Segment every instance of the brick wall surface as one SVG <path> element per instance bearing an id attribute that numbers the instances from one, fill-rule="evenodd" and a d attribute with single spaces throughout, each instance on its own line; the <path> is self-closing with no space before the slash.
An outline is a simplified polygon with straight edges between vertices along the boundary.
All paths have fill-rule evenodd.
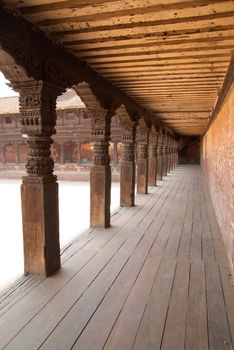
<path id="1" fill-rule="evenodd" d="M 202 140 L 201 161 L 204 174 L 207 183 L 218 221 L 224 241 L 232 271 L 234 278 L 234 83 L 228 94 L 221 109 Z"/>

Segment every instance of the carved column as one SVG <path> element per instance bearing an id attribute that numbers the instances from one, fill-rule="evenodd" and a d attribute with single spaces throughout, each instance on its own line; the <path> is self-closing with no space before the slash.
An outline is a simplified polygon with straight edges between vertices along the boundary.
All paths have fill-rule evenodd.
<path id="1" fill-rule="evenodd" d="M 178 144 L 175 140 L 175 168 L 178 164 Z"/>
<path id="2" fill-rule="evenodd" d="M 163 162 L 162 157 L 163 139 L 164 136 L 161 131 L 160 132 L 158 135 L 157 150 L 157 176 L 158 180 L 163 180 Z"/>
<path id="3" fill-rule="evenodd" d="M 44 81 L 34 81 L 32 80 L 13 84 L 14 88 L 20 93 L 19 101 L 20 105 L 20 114 L 21 133 L 27 135 L 28 155 L 26 162 L 26 167 L 27 175 L 22 178 L 21 192 L 24 247 L 24 263 L 25 273 L 36 273 L 48 276 L 55 272 L 60 266 L 59 227 L 58 196 L 58 190 L 57 177 L 53 175 L 54 163 L 51 157 L 50 147 L 53 141 L 51 137 L 56 132 L 55 128 L 56 118 L 56 98 L 61 92 L 54 86 Z"/>
<path id="4" fill-rule="evenodd" d="M 150 132 L 149 141 L 149 147 L 148 152 L 149 150 L 148 168 L 149 166 L 148 173 L 148 184 L 151 186 L 156 186 L 157 178 L 157 149 L 158 135 L 153 126 Z"/>
<path id="5" fill-rule="evenodd" d="M 167 173 L 170 173 L 171 169 L 172 171 L 171 166 L 171 154 L 172 156 L 171 149 L 171 138 L 169 135 L 168 139 L 167 150 L 168 159 L 167 164 Z"/>
<path id="6" fill-rule="evenodd" d="M 172 157 L 172 170 L 174 170 L 175 166 L 175 154 L 174 143 L 174 139 L 172 139 L 171 147 Z"/>
<path id="7" fill-rule="evenodd" d="M 96 227 L 102 227 L 106 228 L 110 226 L 110 212 L 111 190 L 111 171 L 109 153 L 110 129 L 112 113 L 101 108 L 98 110 L 94 111 L 95 115 L 91 117 L 91 126 L 92 140 L 94 141 L 93 152 L 93 164 L 90 173 L 90 188 L 91 194 L 90 201 L 90 225 Z"/>
<path id="8" fill-rule="evenodd" d="M 136 169 L 135 162 L 135 149 L 136 127 L 136 123 L 129 121 L 128 123 L 122 124 L 122 134 L 123 152 L 121 165 L 120 182 L 120 206 L 135 206 L 135 167 Z"/>
<path id="9" fill-rule="evenodd" d="M 163 176 L 167 176 L 168 158 L 168 152 L 167 154 L 168 150 L 167 148 L 168 146 L 168 139 L 166 134 L 165 134 L 163 139 L 162 156 L 162 167 L 163 171 L 162 169 Z"/>
<path id="10" fill-rule="evenodd" d="M 148 191 L 148 141 L 149 133 L 148 128 L 143 118 L 141 118 L 139 122 L 139 124 L 137 132 L 138 154 L 137 159 L 137 193 L 142 194 L 146 194 Z"/>

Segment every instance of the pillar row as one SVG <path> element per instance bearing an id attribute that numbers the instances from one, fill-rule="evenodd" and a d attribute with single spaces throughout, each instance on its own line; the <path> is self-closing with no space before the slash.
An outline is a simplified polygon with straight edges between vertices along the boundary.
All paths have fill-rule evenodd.
<path id="1" fill-rule="evenodd" d="M 26 141 L 28 146 L 28 154 L 26 162 L 26 166 L 27 176 L 22 177 L 21 194 L 22 210 L 24 253 L 24 265 L 25 273 L 36 273 L 48 276 L 54 273 L 60 266 L 59 227 L 58 196 L 58 185 L 56 176 L 53 175 L 54 163 L 51 157 L 50 148 L 53 141 L 51 137 L 56 132 L 55 128 L 56 118 L 56 100 L 61 91 L 51 84 L 44 81 L 37 81 L 32 80 L 13 84 L 14 88 L 20 93 L 19 101 L 20 105 L 20 115 L 21 133 L 27 135 Z"/>

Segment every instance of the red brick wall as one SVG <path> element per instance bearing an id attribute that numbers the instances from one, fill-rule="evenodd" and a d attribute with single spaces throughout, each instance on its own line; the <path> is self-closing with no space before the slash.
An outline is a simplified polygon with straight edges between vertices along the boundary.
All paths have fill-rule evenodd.
<path id="1" fill-rule="evenodd" d="M 225 244 L 232 271 L 234 278 L 234 84 L 228 94 L 220 111 L 203 138 L 202 142 L 201 161 L 205 178 L 207 182 L 218 221 Z"/>

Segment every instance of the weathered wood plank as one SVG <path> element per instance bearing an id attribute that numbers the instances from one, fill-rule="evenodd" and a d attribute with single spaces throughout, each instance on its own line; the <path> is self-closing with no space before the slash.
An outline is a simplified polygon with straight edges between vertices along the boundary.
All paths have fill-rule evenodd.
<path id="1" fill-rule="evenodd" d="M 161 265 L 149 298 L 148 303 L 143 316 L 133 347 L 134 350 L 151 349 L 155 350 L 160 349 L 163 333 L 164 327 L 166 320 L 168 305 L 171 294 L 171 290 L 175 272 L 176 265 L 176 261 L 168 261 L 163 263 Z"/>
<path id="2" fill-rule="evenodd" d="M 168 349 L 179 350 L 184 349 L 185 336 L 186 318 L 187 307 L 188 289 L 189 284 L 190 264 L 184 261 L 179 261 L 177 267 L 174 281 L 173 286 L 171 298 L 169 305 L 168 313 L 162 343 L 161 350 L 170 350 Z"/>
<path id="3" fill-rule="evenodd" d="M 223 293 L 218 266 L 216 263 L 211 264 L 207 263 L 206 266 L 207 299 L 208 329 L 210 350 L 221 350 L 228 349 L 232 350 L 233 348 L 227 316 Z"/>

